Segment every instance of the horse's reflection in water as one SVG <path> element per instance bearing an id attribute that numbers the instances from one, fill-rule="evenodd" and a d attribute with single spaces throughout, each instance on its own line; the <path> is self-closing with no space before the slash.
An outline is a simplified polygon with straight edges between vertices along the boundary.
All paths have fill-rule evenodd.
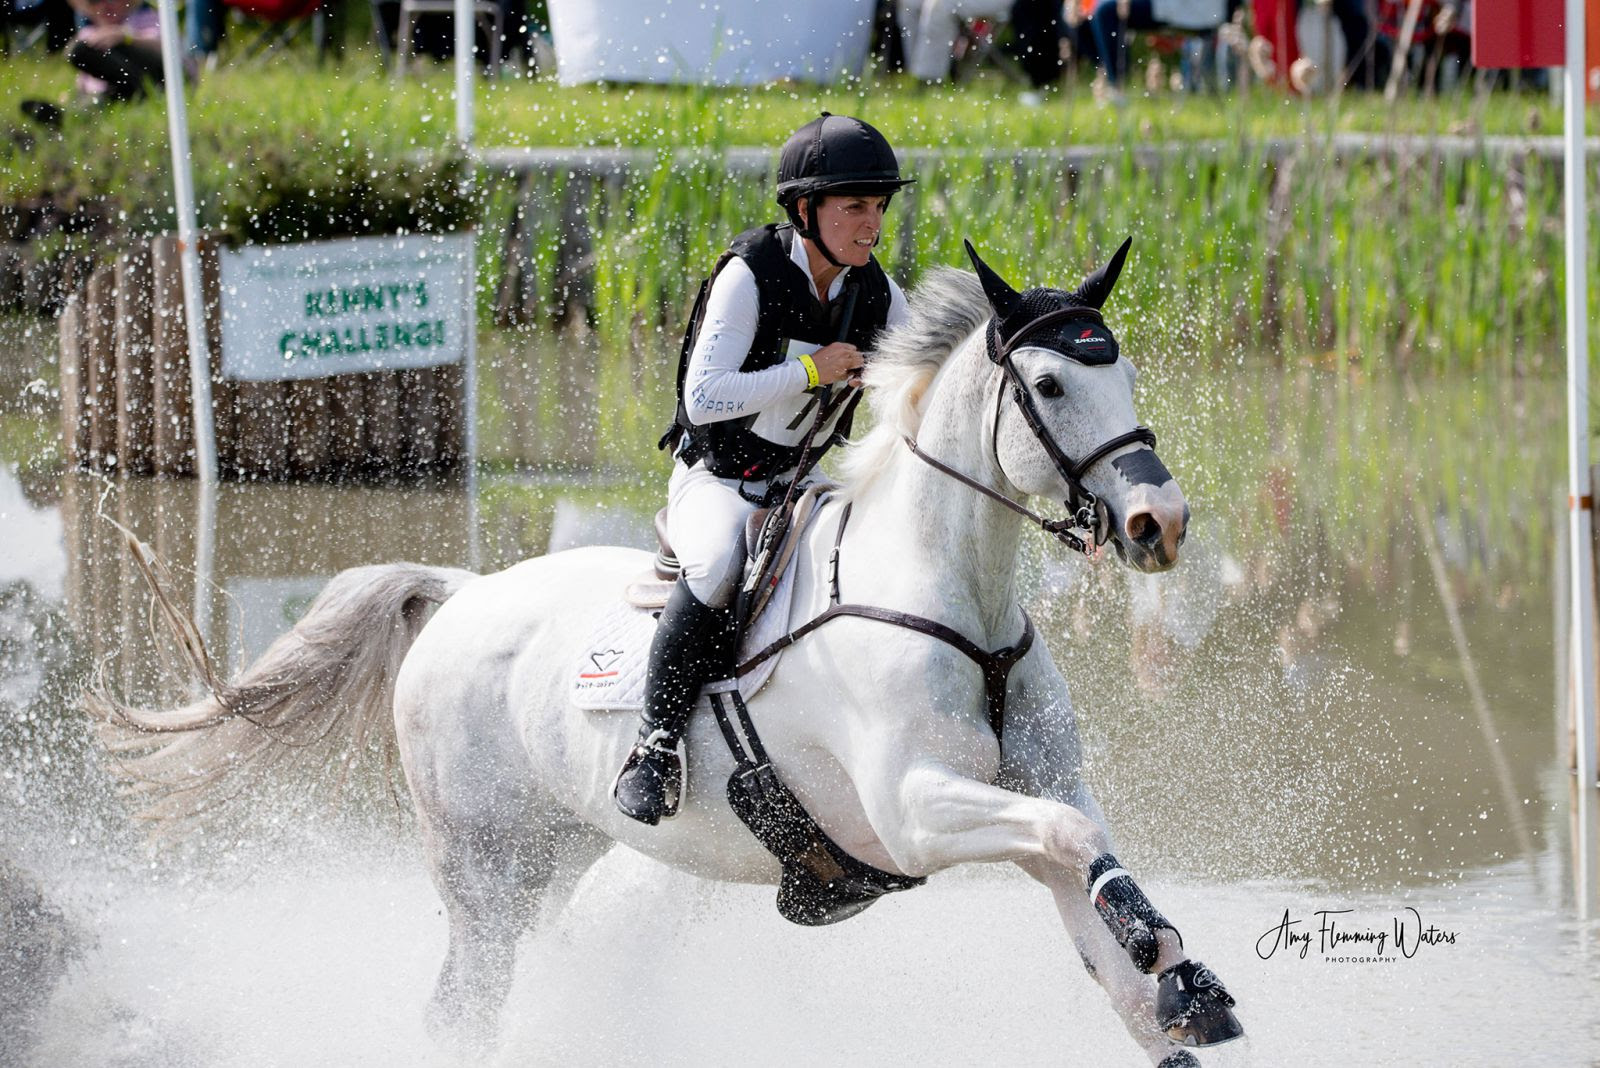
<path id="1" fill-rule="evenodd" d="M 1196 1064 L 1180 1045 L 1224 1041 L 1240 1034 L 1226 992 L 1209 970 L 1189 959 L 1175 931 L 1116 862 L 1101 810 L 1082 777 L 1079 737 L 1066 683 L 1016 602 L 1018 550 L 1030 496 L 1068 503 L 1066 520 L 1034 519 L 1067 544 L 1107 547 L 1138 572 L 1164 571 L 1178 562 L 1189 509 L 1133 411 L 1134 372 L 1098 312 L 1119 273 L 1127 245 L 1076 291 L 1014 290 L 975 259 L 980 276 L 938 271 L 914 294 L 910 323 L 883 339 L 868 372 L 876 428 L 845 456 L 842 491 L 803 536 L 795 588 L 796 622 L 827 604 L 833 574 L 844 599 L 940 623 L 946 638 L 868 618 L 837 617 L 790 648 L 749 707 L 779 776 L 848 856 L 892 874 L 916 877 L 968 862 L 1014 862 L 1049 890 L 1077 951 L 1152 1064 Z M 698 716 L 687 737 L 690 785 L 682 814 L 654 829 L 625 818 L 611 805 L 610 781 L 633 737 L 633 716 L 580 711 L 568 699 L 572 672 L 598 620 L 651 560 L 636 550 L 584 548 L 531 560 L 492 576 L 399 564 L 341 574 L 301 623 L 220 696 L 171 713 L 121 713 L 145 729 L 185 731 L 133 769 L 178 789 L 274 758 L 284 737 L 316 735 L 327 746 L 394 726 L 436 884 L 450 915 L 450 946 L 431 1006 L 432 1020 L 451 1034 L 491 1034 L 512 976 L 516 942 L 551 880 L 585 867 L 616 842 L 706 879 L 774 883 L 781 867 L 733 815 L 724 791 L 734 764 L 711 718 Z M 1007 676 L 978 670 L 971 651 L 1027 646 Z M 852 514 L 833 569 L 828 565 L 848 502 Z M 424 627 L 426 605 L 442 605 Z"/>

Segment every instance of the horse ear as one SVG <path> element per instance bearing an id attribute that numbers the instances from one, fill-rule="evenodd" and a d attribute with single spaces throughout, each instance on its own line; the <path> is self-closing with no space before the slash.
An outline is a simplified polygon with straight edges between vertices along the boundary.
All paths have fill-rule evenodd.
<path id="1" fill-rule="evenodd" d="M 1088 276 L 1073 296 L 1076 302 L 1098 309 L 1102 308 L 1105 301 L 1112 291 L 1125 261 L 1132 239 L 1130 235 L 1122 244 L 1107 263 Z"/>
<path id="2" fill-rule="evenodd" d="M 986 264 L 981 260 L 970 240 L 964 240 L 964 246 L 974 266 L 984 291 L 998 319 L 1004 320 L 1015 308 L 1020 295 Z"/>

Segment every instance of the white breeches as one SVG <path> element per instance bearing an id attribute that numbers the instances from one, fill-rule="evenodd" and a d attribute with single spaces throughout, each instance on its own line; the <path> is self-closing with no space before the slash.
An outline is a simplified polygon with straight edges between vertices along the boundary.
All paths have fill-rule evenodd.
<path id="1" fill-rule="evenodd" d="M 758 507 L 740 495 L 738 480 L 716 478 L 701 463 L 689 468 L 681 460 L 676 462 L 668 486 L 668 536 L 682 568 L 682 576 L 697 599 L 711 607 L 728 607 L 739 584 L 744 557 L 742 531 L 749 515 Z M 746 485 L 759 493 L 765 484 Z"/>
<path id="2" fill-rule="evenodd" d="M 760 496 L 768 487 L 768 482 L 745 482 L 714 477 L 701 463 L 687 468 L 681 460 L 675 462 L 668 489 L 668 536 L 691 592 L 704 604 L 713 607 L 729 607 L 741 582 L 745 559 L 743 535 L 744 525 L 758 506 L 740 494 L 740 486 L 753 496 Z M 823 477 L 815 468 L 801 482 L 797 494 Z"/>
<path id="3" fill-rule="evenodd" d="M 905 52 L 908 72 L 918 79 L 929 82 L 945 82 L 949 77 L 953 46 L 959 27 L 959 20 L 981 17 L 1008 17 L 1012 3 L 999 0 L 899 0 L 899 18 L 905 37 Z"/>

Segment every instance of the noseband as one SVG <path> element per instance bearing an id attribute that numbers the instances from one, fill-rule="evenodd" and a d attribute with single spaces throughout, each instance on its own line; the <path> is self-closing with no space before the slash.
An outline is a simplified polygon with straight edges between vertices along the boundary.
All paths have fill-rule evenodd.
<path id="1" fill-rule="evenodd" d="M 1063 519 L 1048 520 L 1014 500 L 952 468 L 922 451 L 912 437 L 904 439 L 911 451 L 923 461 L 1035 522 L 1042 530 L 1075 551 L 1090 555 L 1110 537 L 1110 518 L 1108 506 L 1082 483 L 1082 479 L 1095 463 L 1125 445 L 1141 443 L 1156 448 L 1156 434 L 1143 424 L 1108 440 L 1078 460 L 1072 459 L 1051 436 L 1013 361 L 1012 354 L 1031 335 L 1050 326 L 1067 321 L 1090 321 L 1104 326 L 1103 318 L 1096 309 L 1082 306 L 1052 310 L 1025 324 L 1007 339 L 998 339 L 998 324 L 992 321 L 989 358 L 1005 372 L 997 394 L 990 446 L 998 466 L 998 425 L 1007 382 L 1023 418 L 1067 487 L 1069 493 L 1064 503 L 1071 515 Z"/>

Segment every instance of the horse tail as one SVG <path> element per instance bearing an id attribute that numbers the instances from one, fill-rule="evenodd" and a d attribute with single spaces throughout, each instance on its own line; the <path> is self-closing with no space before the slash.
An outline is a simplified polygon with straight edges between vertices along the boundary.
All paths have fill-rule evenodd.
<path id="1" fill-rule="evenodd" d="M 467 571 L 402 563 L 366 566 L 343 571 L 327 585 L 301 620 L 231 683 L 219 683 L 194 623 L 174 608 L 155 571 L 133 548 L 150 581 L 156 600 L 190 662 L 205 682 L 206 696 L 186 706 L 167 710 L 140 709 L 121 703 L 98 681 L 86 691 L 85 704 L 102 724 L 102 739 L 120 759 L 123 782 L 142 803 L 141 818 L 179 822 L 201 818 L 257 779 L 284 774 L 286 765 L 308 766 L 319 772 L 336 763 L 339 785 L 366 755 L 382 754 L 386 782 L 391 782 L 396 748 L 392 708 L 395 679 L 402 662 L 433 606 L 443 602 L 475 575 Z"/>

